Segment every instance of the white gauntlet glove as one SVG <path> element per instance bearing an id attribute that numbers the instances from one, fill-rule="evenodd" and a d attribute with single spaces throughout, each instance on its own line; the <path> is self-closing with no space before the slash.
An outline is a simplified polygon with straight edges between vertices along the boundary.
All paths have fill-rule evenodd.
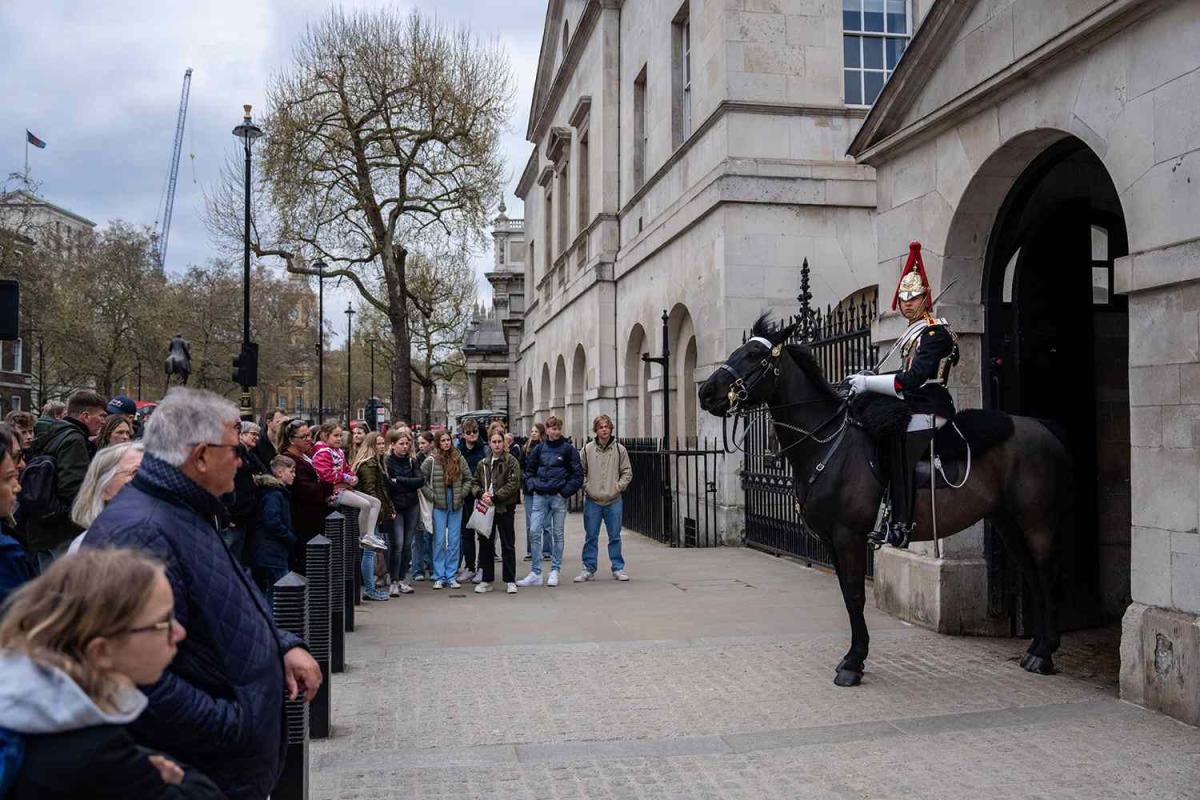
<path id="1" fill-rule="evenodd" d="M 892 374 L 878 375 L 855 374 L 848 379 L 852 394 L 857 394 L 865 392 L 874 392 L 894 397 L 901 398 L 902 394 L 895 390 L 895 378 Z"/>

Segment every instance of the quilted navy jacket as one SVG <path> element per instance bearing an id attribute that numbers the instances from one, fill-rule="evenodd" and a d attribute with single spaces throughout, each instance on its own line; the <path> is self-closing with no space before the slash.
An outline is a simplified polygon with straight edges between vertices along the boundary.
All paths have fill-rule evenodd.
<path id="1" fill-rule="evenodd" d="M 188 631 L 172 664 L 156 684 L 144 688 L 150 706 L 130 728 L 137 741 L 172 754 L 206 773 L 231 800 L 263 800 L 271 792 L 281 772 L 286 745 L 283 734 L 284 652 L 303 643 L 295 636 L 277 629 L 264 598 L 224 544 L 213 522 L 221 503 L 172 466 L 147 453 L 136 478 L 120 492 L 89 528 L 83 547 L 123 546 L 146 550 L 164 560 L 175 597 L 175 615 Z"/>

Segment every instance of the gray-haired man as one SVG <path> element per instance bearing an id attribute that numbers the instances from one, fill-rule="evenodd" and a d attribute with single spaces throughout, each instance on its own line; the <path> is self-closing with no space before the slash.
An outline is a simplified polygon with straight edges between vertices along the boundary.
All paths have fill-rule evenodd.
<path id="1" fill-rule="evenodd" d="M 174 615 L 188 632 L 173 663 L 155 685 L 144 687 L 150 706 L 130 728 L 139 740 L 170 753 L 208 774 L 231 800 L 263 800 L 275 786 L 284 761 L 282 695 L 314 697 L 321 680 L 320 670 L 297 637 L 279 630 L 262 595 L 219 536 L 220 496 L 232 490 L 237 469 L 240 425 L 237 406 L 213 393 L 179 387 L 169 393 L 146 424 L 144 459 L 135 479 L 121 491 L 90 527 L 83 547 L 125 546 L 148 551 L 164 560 L 175 597 Z"/>

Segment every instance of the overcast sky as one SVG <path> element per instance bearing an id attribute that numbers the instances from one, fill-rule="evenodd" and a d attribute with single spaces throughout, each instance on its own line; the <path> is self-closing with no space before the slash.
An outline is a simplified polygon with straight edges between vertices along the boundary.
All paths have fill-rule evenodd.
<path id="1" fill-rule="evenodd" d="M 154 226 L 167 176 L 184 70 L 194 68 L 167 261 L 171 273 L 208 261 L 213 250 L 203 223 L 204 189 L 214 184 L 226 152 L 239 144 L 230 131 L 240 121 L 243 102 L 261 109 L 268 80 L 289 63 L 292 46 L 307 25 L 338 4 L 313 0 L 107 0 L 103 2 L 0 2 L 0 120 L 0 171 L 6 174 L 23 170 L 26 127 L 49 144 L 45 150 L 28 148 L 32 177 L 48 200 L 101 224 L 114 219 Z M 511 193 L 530 150 L 524 136 L 546 0 L 421 0 L 413 4 L 358 1 L 339 4 L 345 8 L 393 6 L 403 10 L 414 6 L 451 24 L 466 24 L 481 37 L 498 37 L 508 50 L 517 82 L 512 123 L 502 147 L 509 172 L 505 196 L 510 216 L 520 216 L 521 203 Z M 478 272 L 491 260 L 479 257 Z M 328 317 L 336 329 L 345 320 Z"/>

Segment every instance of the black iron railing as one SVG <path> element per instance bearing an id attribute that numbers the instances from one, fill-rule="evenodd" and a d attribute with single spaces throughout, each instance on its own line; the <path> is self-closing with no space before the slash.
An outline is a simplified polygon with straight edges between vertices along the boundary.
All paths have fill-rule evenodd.
<path id="1" fill-rule="evenodd" d="M 662 438 L 621 438 L 629 454 L 634 477 L 624 496 L 623 525 L 673 547 L 712 547 L 721 543 L 717 527 L 716 484 L 723 451 L 713 441 L 690 438 L 675 442 L 673 447 L 664 450 Z"/>

